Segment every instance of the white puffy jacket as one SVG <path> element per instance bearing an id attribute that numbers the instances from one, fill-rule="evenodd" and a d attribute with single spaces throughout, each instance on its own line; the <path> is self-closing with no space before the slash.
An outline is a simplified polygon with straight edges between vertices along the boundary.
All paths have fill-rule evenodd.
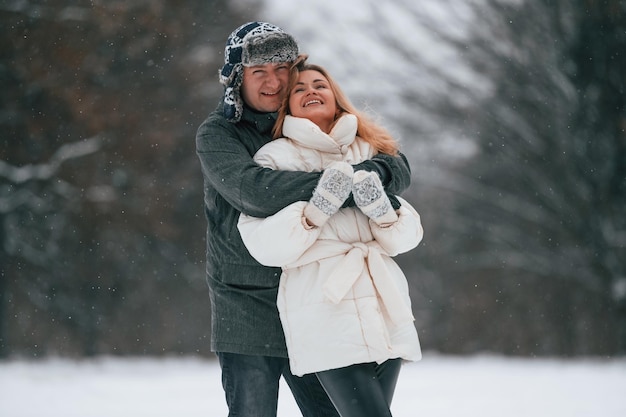
<path id="1" fill-rule="evenodd" d="M 238 226 L 243 240 L 252 255 L 262 264 L 283 267 L 277 302 L 286 339 L 292 373 L 299 375 L 366 362 L 383 362 L 394 357 L 418 361 L 421 357 L 420 344 L 414 324 L 406 277 L 391 257 L 415 248 L 422 239 L 423 231 L 418 212 L 400 197 L 399 221 L 388 227 L 380 228 L 356 207 L 340 209 L 322 228 L 307 229 L 303 223 L 303 211 L 307 202 L 296 202 L 270 217 L 263 219 L 241 215 Z M 356 136 L 357 122 L 354 115 L 343 115 L 330 134 L 325 134 L 310 120 L 287 116 L 283 128 L 284 138 L 275 140 L 262 147 L 254 157 L 259 164 L 275 169 L 321 171 L 331 162 L 340 160 L 355 164 L 372 157 L 375 152 L 369 144 Z"/>

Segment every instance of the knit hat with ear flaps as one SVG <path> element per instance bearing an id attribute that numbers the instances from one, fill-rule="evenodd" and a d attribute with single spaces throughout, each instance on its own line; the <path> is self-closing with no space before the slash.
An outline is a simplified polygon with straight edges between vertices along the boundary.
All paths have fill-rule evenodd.
<path id="1" fill-rule="evenodd" d="M 224 117 L 231 122 L 239 122 L 243 111 L 243 101 L 240 94 L 240 89 L 243 78 L 243 67 L 271 63 L 292 62 L 298 57 L 298 46 L 294 38 L 278 27 L 264 22 L 249 22 L 234 30 L 227 40 L 224 56 L 225 62 L 219 74 L 220 83 L 225 86 L 224 97 Z"/>

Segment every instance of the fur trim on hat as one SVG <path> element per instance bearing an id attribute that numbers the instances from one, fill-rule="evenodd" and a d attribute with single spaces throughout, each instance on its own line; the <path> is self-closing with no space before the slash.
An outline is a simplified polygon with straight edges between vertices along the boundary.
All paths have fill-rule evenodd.
<path id="1" fill-rule="evenodd" d="M 231 122 L 239 121 L 243 112 L 243 101 L 240 94 L 240 89 L 243 78 L 243 66 L 263 65 L 269 63 L 292 62 L 298 57 L 298 47 L 295 39 L 278 27 L 264 22 L 250 22 L 241 26 L 231 33 L 227 41 L 224 55 L 225 63 L 219 74 L 220 83 L 225 86 L 224 97 L 224 117 Z"/>

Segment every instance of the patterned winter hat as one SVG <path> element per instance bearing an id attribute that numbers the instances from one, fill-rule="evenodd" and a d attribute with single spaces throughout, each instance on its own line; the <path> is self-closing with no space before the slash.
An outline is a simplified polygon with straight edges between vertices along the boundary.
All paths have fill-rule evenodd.
<path id="1" fill-rule="evenodd" d="M 250 22 L 241 26 L 231 33 L 227 41 L 224 55 L 225 63 L 219 73 L 220 83 L 225 86 L 224 99 L 224 117 L 231 122 L 236 122 L 240 120 L 243 110 L 243 101 L 240 94 L 240 89 L 243 78 L 243 66 L 263 65 L 269 63 L 292 62 L 298 57 L 298 46 L 294 38 L 278 27 L 264 22 Z"/>

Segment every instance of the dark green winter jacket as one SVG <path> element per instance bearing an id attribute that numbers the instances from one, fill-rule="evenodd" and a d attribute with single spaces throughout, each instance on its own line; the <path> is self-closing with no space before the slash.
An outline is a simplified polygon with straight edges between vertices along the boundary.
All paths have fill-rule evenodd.
<path id="1" fill-rule="evenodd" d="M 267 217 L 294 202 L 309 200 L 321 173 L 276 171 L 258 166 L 251 158 L 259 148 L 271 140 L 271 131 L 277 114 L 257 113 L 245 107 L 240 123 L 232 123 L 223 119 L 221 105 L 199 127 L 196 138 L 196 145 L 204 180 L 204 200 L 207 229 L 206 269 L 211 305 L 211 351 L 286 357 L 287 351 L 276 305 L 276 299 L 281 269 L 262 265 L 252 258 L 243 244 L 237 227 L 240 212 L 257 217 Z M 382 171 L 388 182 L 386 188 L 390 193 L 399 194 L 410 185 L 410 171 L 405 156 L 395 157 L 376 155 L 376 164 L 363 164 L 362 169 Z M 268 245 L 272 244 L 268 237 Z"/>

